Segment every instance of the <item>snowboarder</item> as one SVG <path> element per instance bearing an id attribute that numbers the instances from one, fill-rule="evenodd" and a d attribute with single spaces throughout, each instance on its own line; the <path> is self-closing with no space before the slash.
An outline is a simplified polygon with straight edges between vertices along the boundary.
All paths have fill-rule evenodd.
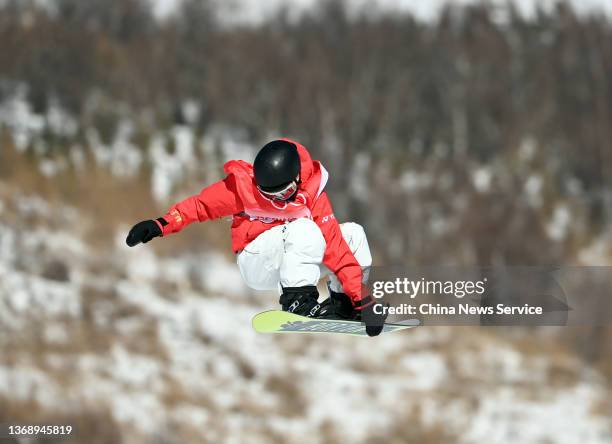
<path id="1" fill-rule="evenodd" d="M 279 302 L 284 311 L 315 318 L 359 320 L 365 322 L 368 335 L 375 336 L 382 331 L 384 318 L 374 313 L 374 301 L 367 291 L 365 285 L 372 260 L 366 236 L 362 227 L 354 223 L 339 224 L 334 216 L 330 202 L 324 188 L 328 179 L 328 173 L 320 162 L 312 160 L 306 148 L 297 142 L 289 139 L 279 139 L 266 144 L 258 153 L 252 165 L 242 160 L 231 160 L 224 165 L 225 178 L 205 188 L 201 192 L 174 205 L 160 218 L 140 222 L 131 229 L 125 242 L 131 247 L 158 237 L 176 233 L 189 224 L 232 215 L 232 246 L 242 276 L 248 286 L 256 290 L 278 289 L 281 293 Z M 328 286 L 330 297 L 319 304 L 317 284 L 323 276 L 330 276 Z"/>

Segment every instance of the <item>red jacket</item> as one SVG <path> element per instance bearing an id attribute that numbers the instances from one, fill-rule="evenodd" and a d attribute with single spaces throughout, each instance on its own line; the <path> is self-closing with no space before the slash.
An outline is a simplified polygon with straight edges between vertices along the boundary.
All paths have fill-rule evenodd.
<path id="1" fill-rule="evenodd" d="M 305 147 L 294 141 L 285 139 L 297 146 L 301 162 L 300 185 L 296 201 L 286 208 L 270 207 L 270 201 L 264 202 L 256 187 L 252 171 L 252 165 L 242 161 L 229 161 L 224 167 L 227 177 L 205 188 L 197 195 L 192 196 L 172 206 L 163 217 L 169 223 L 161 228 L 164 236 L 179 231 L 192 222 L 201 222 L 227 216 L 233 216 L 232 231 L 232 248 L 234 253 L 238 253 L 261 233 L 275 226 L 300 217 L 309 217 L 319 226 L 326 242 L 326 247 L 323 262 L 339 279 L 347 295 L 357 304 L 362 298 L 362 270 L 344 239 L 328 198 L 323 189 L 327 180 L 327 173 L 318 161 L 313 161 Z"/>

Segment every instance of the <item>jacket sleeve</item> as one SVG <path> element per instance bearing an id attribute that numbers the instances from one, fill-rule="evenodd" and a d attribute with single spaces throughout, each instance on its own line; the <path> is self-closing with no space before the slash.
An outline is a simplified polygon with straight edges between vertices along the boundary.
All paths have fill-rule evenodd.
<path id="1" fill-rule="evenodd" d="M 205 188 L 198 194 L 187 198 L 177 203 L 171 207 L 163 217 L 167 224 L 162 226 L 162 235 L 165 236 L 169 234 L 178 232 L 188 225 L 194 222 L 202 222 L 239 213 L 243 210 L 243 205 L 236 191 L 235 180 L 232 174 L 225 178 Z"/>
<path id="2" fill-rule="evenodd" d="M 354 305 L 359 306 L 362 298 L 362 270 L 360 266 L 343 237 L 340 227 L 335 217 L 329 199 L 324 191 L 316 200 L 311 210 L 313 219 L 320 229 L 326 242 L 326 249 L 324 254 L 323 263 L 337 276 L 343 287 L 345 292 L 351 299 Z"/>

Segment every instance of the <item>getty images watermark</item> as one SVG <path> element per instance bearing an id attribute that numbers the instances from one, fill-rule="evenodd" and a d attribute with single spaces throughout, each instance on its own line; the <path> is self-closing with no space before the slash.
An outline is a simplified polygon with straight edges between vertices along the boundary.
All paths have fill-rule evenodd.
<path id="1" fill-rule="evenodd" d="M 485 295 L 488 278 L 475 281 L 429 280 L 425 278 L 414 280 L 404 277 L 396 277 L 395 279 L 374 281 L 372 285 L 372 296 L 379 299 L 389 295 L 402 295 L 414 300 L 417 296 L 438 295 L 450 296 L 460 299 L 465 297 L 480 296 Z M 425 302 L 419 304 L 401 303 L 397 306 L 387 306 L 383 304 L 376 304 L 374 310 L 376 314 L 401 315 L 407 314 L 412 315 L 453 315 L 457 314 L 476 315 L 492 314 L 515 315 L 543 315 L 543 306 L 533 306 L 526 303 L 521 306 L 507 305 L 499 302 L 495 307 L 489 306 L 475 306 L 467 302 L 456 304 L 458 305 Z"/>
<path id="2" fill-rule="evenodd" d="M 422 325 L 604 325 L 612 323 L 612 298 L 608 297 L 612 282 L 612 268 L 604 267 L 375 267 L 370 270 L 369 290 L 377 302 L 374 309 L 377 313 L 387 313 L 391 322 L 418 318 Z"/>

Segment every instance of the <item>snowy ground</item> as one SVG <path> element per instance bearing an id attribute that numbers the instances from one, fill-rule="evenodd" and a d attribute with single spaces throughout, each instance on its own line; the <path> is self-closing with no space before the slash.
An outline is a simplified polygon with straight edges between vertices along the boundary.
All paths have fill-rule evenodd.
<path id="1" fill-rule="evenodd" d="M 274 14 L 279 8 L 284 7 L 293 15 L 297 16 L 305 11 L 311 10 L 321 0 L 267 0 L 263 2 L 255 0 L 225 0 L 215 2 L 218 6 L 220 15 L 226 23 L 259 23 Z M 432 21 L 437 18 L 442 7 L 448 3 L 456 5 L 467 5 L 477 3 L 481 0 L 430 0 L 426 1 L 412 0 L 350 0 L 346 2 L 353 10 L 362 9 L 377 9 L 410 12 L 423 21 Z M 612 2 L 601 0 L 569 0 L 568 2 L 578 12 L 584 14 L 604 12 L 608 16 L 612 16 Z M 555 0 L 515 0 L 514 3 L 520 12 L 526 16 L 533 16 L 538 8 L 549 9 L 558 2 Z M 158 17 L 165 17 L 173 12 L 181 0 L 150 0 Z M 508 4 L 508 0 L 490 0 L 486 2 L 502 8 Z"/>
<path id="2" fill-rule="evenodd" d="M 0 347 L 0 397 L 6 406 L 32 401 L 49 415 L 61 412 L 78 416 L 83 411 L 106 411 L 125 442 L 186 442 L 235 443 L 372 442 L 611 443 L 612 437 L 610 418 L 605 415 L 609 391 L 601 377 L 571 356 L 545 344 L 528 351 L 521 346 L 528 332 L 507 338 L 485 329 L 418 328 L 405 333 L 371 339 L 324 336 L 257 336 L 250 327 L 251 316 L 274 303 L 274 295 L 252 294 L 243 287 L 235 266 L 216 254 L 159 258 L 148 247 L 129 249 L 122 244 L 123 232 L 117 232 L 117 242 L 106 249 L 94 249 L 68 230 L 67 220 L 80 216 L 73 208 L 54 208 L 35 196 L 23 196 L 2 186 L 0 190 Z"/>

